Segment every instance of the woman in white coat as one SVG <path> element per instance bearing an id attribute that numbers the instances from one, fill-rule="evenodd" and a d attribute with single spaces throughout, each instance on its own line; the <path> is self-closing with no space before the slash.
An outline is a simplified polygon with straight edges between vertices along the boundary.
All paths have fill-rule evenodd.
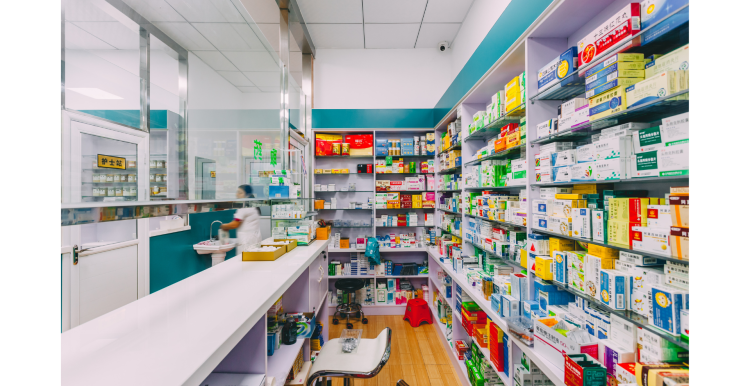
<path id="1" fill-rule="evenodd" d="M 227 230 L 237 229 L 237 240 L 238 242 L 237 253 L 241 253 L 251 246 L 257 245 L 261 242 L 260 221 L 260 209 L 256 207 L 241 208 L 236 211 L 232 222 L 221 226 L 221 230 Z M 237 188 L 236 198 L 253 198 L 252 188 L 248 185 L 242 185 Z"/>

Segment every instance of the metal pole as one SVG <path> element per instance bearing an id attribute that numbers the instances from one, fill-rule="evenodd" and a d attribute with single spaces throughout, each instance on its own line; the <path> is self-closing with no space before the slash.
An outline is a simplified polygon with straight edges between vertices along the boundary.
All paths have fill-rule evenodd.
<path id="1" fill-rule="evenodd" d="M 140 55 L 140 61 L 139 65 L 140 69 L 140 129 L 148 133 L 150 130 L 150 34 L 145 28 L 140 27 L 139 31 L 140 41 L 139 49 Z"/>
<path id="2" fill-rule="evenodd" d="M 285 6 L 280 9 L 280 27 L 279 54 L 281 70 L 280 78 L 281 86 L 281 102 L 280 106 L 281 128 L 280 134 L 281 136 L 280 147 L 282 169 L 286 169 L 290 166 L 289 157 L 289 96 L 288 92 L 289 62 L 289 11 Z"/>

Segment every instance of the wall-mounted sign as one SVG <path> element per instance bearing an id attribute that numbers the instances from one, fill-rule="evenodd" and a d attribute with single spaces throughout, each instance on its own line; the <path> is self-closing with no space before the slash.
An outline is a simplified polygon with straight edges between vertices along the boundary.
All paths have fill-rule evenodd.
<path id="1" fill-rule="evenodd" d="M 215 178 L 216 176 L 216 172 L 214 171 L 210 171 L 210 177 Z"/>
<path id="2" fill-rule="evenodd" d="M 97 157 L 97 164 L 99 168 L 126 169 L 126 159 L 124 158 L 110 156 L 98 154 Z"/>

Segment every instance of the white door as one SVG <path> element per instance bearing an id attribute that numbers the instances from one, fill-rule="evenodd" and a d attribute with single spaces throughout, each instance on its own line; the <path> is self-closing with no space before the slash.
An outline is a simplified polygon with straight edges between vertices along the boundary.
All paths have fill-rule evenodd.
<path id="1" fill-rule="evenodd" d="M 62 292 L 62 330 L 72 328 L 129 303 L 147 294 L 147 245 L 148 226 L 144 227 L 141 220 L 125 220 L 63 227 L 61 263 L 63 285 Z M 63 189 L 62 194 L 64 203 L 119 201 L 140 201 L 148 199 L 149 174 L 148 155 L 148 134 L 125 126 L 77 113 L 63 111 Z M 96 163 L 100 155 L 105 155 L 112 160 L 124 161 L 125 167 L 121 169 L 116 163 L 112 169 Z"/>

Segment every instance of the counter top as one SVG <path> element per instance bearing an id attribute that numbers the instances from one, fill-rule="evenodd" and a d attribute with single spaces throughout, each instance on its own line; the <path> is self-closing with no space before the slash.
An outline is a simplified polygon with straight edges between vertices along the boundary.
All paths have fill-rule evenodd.
<path id="1" fill-rule="evenodd" d="M 62 333 L 62 384 L 67 385 L 199 385 L 241 339 L 328 245 L 328 240 L 319 240 L 306 247 L 299 247 L 272 262 L 244 262 L 239 258 L 233 258 L 68 331 Z"/>

